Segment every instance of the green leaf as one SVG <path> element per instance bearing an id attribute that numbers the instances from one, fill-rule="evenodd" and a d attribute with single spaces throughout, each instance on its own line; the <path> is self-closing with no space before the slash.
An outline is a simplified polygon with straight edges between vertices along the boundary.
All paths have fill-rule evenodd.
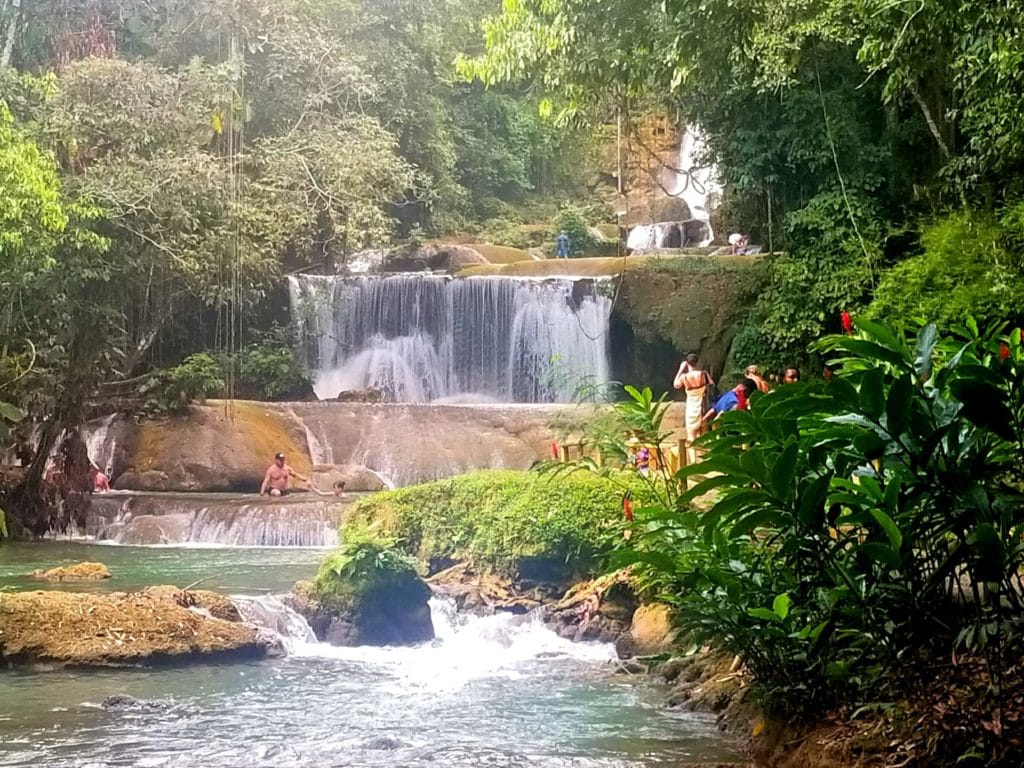
<path id="1" fill-rule="evenodd" d="M 902 561 L 898 553 L 888 545 L 875 542 L 868 542 L 859 546 L 858 550 L 862 552 L 873 560 L 894 570 L 898 570 L 902 566 Z"/>
<path id="2" fill-rule="evenodd" d="M 861 379 L 859 391 L 860 395 L 860 404 L 865 414 L 872 418 L 877 419 L 881 417 L 885 409 L 884 372 L 879 368 L 873 368 L 864 373 Z"/>
<path id="3" fill-rule="evenodd" d="M 774 611 L 763 608 L 755 608 L 757 607 L 748 609 L 748 616 L 770 622 L 779 622 L 780 620 L 779 616 Z"/>
<path id="4" fill-rule="evenodd" d="M 790 441 L 773 465 L 770 478 L 772 491 L 779 497 L 785 500 L 792 498 L 793 494 L 793 486 L 799 454 L 799 445 L 794 441 Z"/>
<path id="5" fill-rule="evenodd" d="M 897 551 L 901 548 L 903 540 L 902 533 L 894 521 L 883 511 L 876 508 L 869 509 L 871 515 L 883 530 L 888 538 L 893 548 Z"/>
<path id="6" fill-rule="evenodd" d="M 773 610 L 780 620 L 785 620 L 788 616 L 790 605 L 790 599 L 788 594 L 781 594 L 776 596 L 773 602 Z"/>
<path id="7" fill-rule="evenodd" d="M 831 475 L 824 475 L 804 484 L 799 500 L 798 519 L 802 525 L 810 526 L 820 523 L 823 519 L 824 506 L 831 482 Z"/>
<path id="8" fill-rule="evenodd" d="M 914 389 L 910 378 L 905 376 L 897 379 L 890 388 L 886 404 L 886 426 L 889 433 L 896 439 L 906 431 L 910 421 Z"/>
<path id="9" fill-rule="evenodd" d="M 930 323 L 919 331 L 916 342 L 914 366 L 915 372 L 920 381 L 924 381 L 931 377 L 933 354 L 938 335 L 937 327 L 934 323 Z M 978 330 L 975 324 L 974 331 Z M 969 317 L 969 322 L 973 321 Z"/>
<path id="10" fill-rule="evenodd" d="M 18 423 L 22 421 L 27 417 L 27 413 L 23 411 L 15 406 L 0 400 L 0 417 L 1 417 L 13 423 Z"/>

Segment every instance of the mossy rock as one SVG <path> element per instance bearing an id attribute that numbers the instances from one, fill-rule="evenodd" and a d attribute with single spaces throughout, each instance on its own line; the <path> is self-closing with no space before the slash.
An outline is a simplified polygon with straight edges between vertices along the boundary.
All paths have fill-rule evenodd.
<path id="1" fill-rule="evenodd" d="M 408 645 L 432 640 L 434 635 L 428 602 L 432 591 L 418 575 L 413 559 L 382 543 L 357 539 L 345 543 L 325 560 L 312 584 L 308 587 L 296 585 L 295 607 L 306 616 L 318 638 L 335 645 Z"/>
<path id="2" fill-rule="evenodd" d="M 600 557 L 621 540 L 624 523 L 620 502 L 627 487 L 639 501 L 648 493 L 646 486 L 631 472 L 611 479 L 584 472 L 555 476 L 513 470 L 486 470 L 377 494 L 359 501 L 347 512 L 341 539 L 361 534 L 416 558 L 427 572 L 458 562 L 471 562 L 482 568 L 515 575 L 521 567 L 531 578 L 556 566 L 560 581 L 590 576 L 600 570 Z"/>

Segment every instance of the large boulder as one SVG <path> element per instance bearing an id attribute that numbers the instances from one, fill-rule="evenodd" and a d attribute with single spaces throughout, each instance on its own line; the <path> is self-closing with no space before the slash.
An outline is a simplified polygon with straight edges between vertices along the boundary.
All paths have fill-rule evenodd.
<path id="1" fill-rule="evenodd" d="M 280 642 L 254 627 L 235 620 L 237 614 L 225 605 L 221 597 L 164 587 L 133 593 L 73 593 L 58 591 L 39 591 L 0 594 L 0 659 L 11 665 L 52 664 L 75 667 L 101 666 L 112 667 L 166 664 L 197 660 L 224 660 L 261 658 L 281 654 Z"/>
<path id="2" fill-rule="evenodd" d="M 379 475 L 362 465 L 344 464 L 342 465 L 314 465 L 312 478 L 316 487 L 323 492 L 334 493 L 339 496 L 341 492 L 372 492 L 386 489 L 387 485 Z"/>
<path id="3" fill-rule="evenodd" d="M 277 452 L 284 452 L 290 465 L 306 476 L 312 468 L 302 424 L 288 418 L 286 410 L 259 403 L 235 402 L 230 415 L 226 415 L 222 407 L 192 405 L 187 416 L 144 422 L 125 437 L 128 442 L 125 471 L 114 479 L 114 488 L 137 491 L 234 491 L 253 492 L 258 490 L 265 470 Z"/>
<path id="4" fill-rule="evenodd" d="M 319 640 L 338 646 L 386 646 L 413 645 L 433 640 L 434 632 L 428 601 L 431 595 L 430 588 L 411 570 L 376 578 L 377 583 L 354 585 L 347 580 L 325 579 L 323 568 L 315 583 L 299 582 L 286 602 L 306 619 Z"/>

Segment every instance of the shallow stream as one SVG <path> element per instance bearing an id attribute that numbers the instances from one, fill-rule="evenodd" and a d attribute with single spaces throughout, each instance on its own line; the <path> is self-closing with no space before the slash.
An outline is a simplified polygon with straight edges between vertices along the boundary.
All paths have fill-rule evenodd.
<path id="1" fill-rule="evenodd" d="M 614 674 L 610 645 L 568 643 L 530 618 L 501 615 L 482 617 L 456 614 L 449 602 L 432 602 L 436 641 L 413 649 L 336 648 L 312 641 L 305 625 L 285 627 L 287 658 L 251 664 L 201 665 L 162 670 L 11 672 L 0 674 L 0 765 L 14 767 L 91 768 L 122 766 L 193 768 L 309 768 L 392 766 L 457 768 L 482 766 L 607 767 L 679 765 L 734 757 L 707 716 L 672 712 L 663 707 L 664 690 Z M 32 588 L 19 574 L 67 562 L 94 559 L 107 563 L 116 577 L 94 588 L 123 590 L 158 583 L 188 584 L 204 578 L 202 587 L 255 598 L 240 601 L 247 616 L 281 611 L 271 594 L 285 591 L 295 580 L 312 576 L 323 551 L 270 549 L 140 548 L 61 543 L 3 545 L 0 549 L 0 585 Z M 153 704 L 145 710 L 105 711 L 99 704 L 114 694 L 126 694 Z"/>

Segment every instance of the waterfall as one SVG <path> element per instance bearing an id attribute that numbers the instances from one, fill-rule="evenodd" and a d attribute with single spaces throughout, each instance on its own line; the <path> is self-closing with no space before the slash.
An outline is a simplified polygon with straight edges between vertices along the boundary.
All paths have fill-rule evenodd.
<path id="1" fill-rule="evenodd" d="M 193 543 L 206 543 L 233 546 L 295 547 L 324 547 L 337 545 L 337 535 L 334 524 L 320 514 L 298 514 L 287 504 L 276 508 L 244 505 L 236 509 L 229 510 L 222 507 L 205 507 L 197 511 L 191 525 L 189 541 Z"/>
<path id="2" fill-rule="evenodd" d="M 289 277 L 292 312 L 298 326 L 307 363 L 316 372 L 315 389 L 319 397 L 332 400 L 342 391 L 372 389 L 397 402 L 431 402 L 439 399 L 484 398 L 506 402 L 569 402 L 584 385 L 603 385 L 609 381 L 608 338 L 611 301 L 600 289 L 600 282 L 565 279 L 530 280 L 501 277 L 456 278 L 421 274 L 403 274 L 381 277 L 344 277 L 299 275 Z"/>
<path id="3" fill-rule="evenodd" d="M 111 432 L 111 428 L 118 415 L 115 413 L 83 426 L 82 435 L 87 447 L 89 457 L 106 475 L 111 476 L 113 460 L 117 442 Z"/>
<path id="4" fill-rule="evenodd" d="M 682 134 L 675 168 L 667 169 L 668 181 L 664 190 L 669 196 L 681 199 L 685 202 L 690 213 L 690 219 L 686 222 L 662 222 L 638 225 L 632 228 L 627 237 L 627 248 L 636 251 L 659 250 L 692 246 L 703 247 L 710 246 L 714 239 L 714 233 L 710 224 L 710 213 L 718 206 L 722 192 L 715 165 L 705 165 L 708 150 L 702 133 L 697 126 L 686 126 Z"/>
<path id="5" fill-rule="evenodd" d="M 254 502 L 229 498 L 215 500 L 208 496 L 185 494 L 105 494 L 93 498 L 86 533 L 98 540 L 130 545 L 184 545 L 191 544 L 228 546 L 321 548 L 335 546 L 338 542 L 337 526 L 341 515 L 341 505 L 317 500 L 292 500 L 282 503 L 267 499 Z"/>

